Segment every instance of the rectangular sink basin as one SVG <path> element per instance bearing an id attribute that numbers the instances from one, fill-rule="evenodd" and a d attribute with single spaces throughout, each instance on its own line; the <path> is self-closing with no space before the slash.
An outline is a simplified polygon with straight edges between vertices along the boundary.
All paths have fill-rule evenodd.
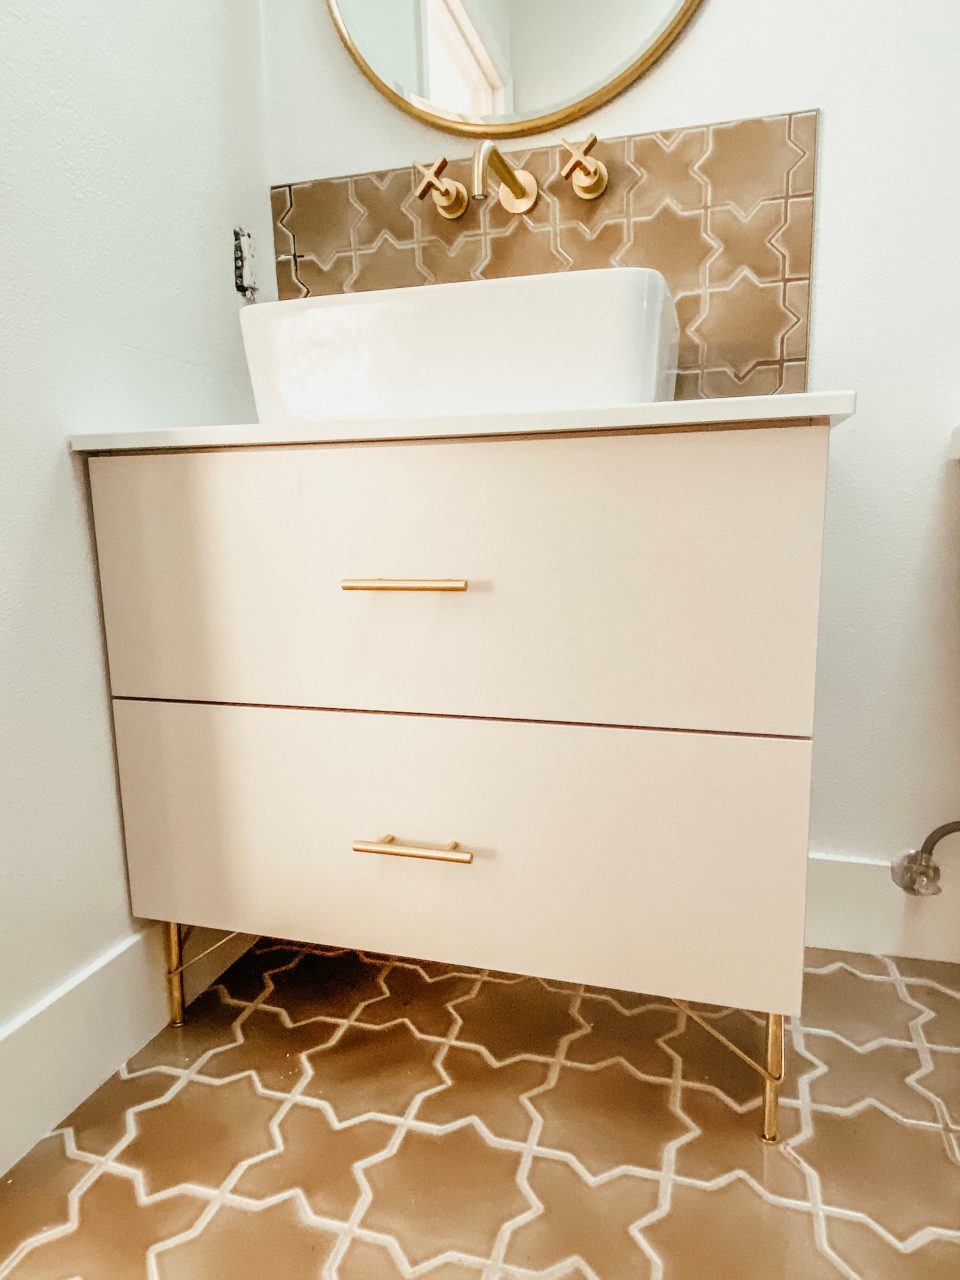
<path id="1" fill-rule="evenodd" d="M 620 268 L 426 286 L 256 304 L 241 310 L 242 333 L 260 422 L 283 426 L 358 418 L 410 418 L 523 412 L 557 408 L 594 407 L 673 399 L 679 331 L 676 310 L 663 275 L 647 268 Z"/>

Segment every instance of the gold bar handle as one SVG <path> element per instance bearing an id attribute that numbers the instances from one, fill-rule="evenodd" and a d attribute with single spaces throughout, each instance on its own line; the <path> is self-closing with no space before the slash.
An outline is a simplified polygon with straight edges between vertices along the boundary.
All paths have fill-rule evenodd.
<path id="1" fill-rule="evenodd" d="M 419 592 L 465 592 L 468 588 L 468 580 L 458 579 L 343 579 L 340 587 L 344 591 L 396 591 Z"/>
<path id="2" fill-rule="evenodd" d="M 398 844 L 394 836 L 387 834 L 379 842 L 353 841 L 352 850 L 359 853 L 368 853 L 465 864 L 470 864 L 473 860 L 473 852 L 464 849 L 455 841 L 440 850 L 413 845 Z"/>

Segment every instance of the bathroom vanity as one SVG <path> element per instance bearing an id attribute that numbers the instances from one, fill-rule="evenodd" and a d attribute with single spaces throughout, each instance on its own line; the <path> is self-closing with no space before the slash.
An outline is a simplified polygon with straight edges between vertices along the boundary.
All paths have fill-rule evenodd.
<path id="1" fill-rule="evenodd" d="M 267 354 L 283 372 L 263 425 L 77 437 L 72 447 L 88 455 L 133 910 L 171 923 L 170 971 L 179 980 L 179 924 L 191 924 L 486 967 L 768 1012 L 777 1023 L 800 1010 L 811 752 L 823 511 L 830 428 L 854 410 L 851 393 L 595 405 L 574 385 L 565 406 L 428 417 L 377 415 L 311 421 L 296 414 L 331 346 L 296 310 L 288 350 Z M 525 355 L 531 398 L 549 396 L 557 339 Z M 640 355 L 652 388 L 673 351 L 658 321 Z M 364 329 L 363 307 L 337 300 L 331 333 Z M 379 394 L 406 394 L 402 360 L 378 375 Z M 594 287 L 643 291 L 650 282 L 607 271 Z M 268 349 L 280 332 L 260 333 L 278 308 L 249 312 Z M 771 1040 L 766 1079 L 776 1085 L 777 1037 Z M 410 306 L 432 306 L 429 290 L 414 291 Z"/>

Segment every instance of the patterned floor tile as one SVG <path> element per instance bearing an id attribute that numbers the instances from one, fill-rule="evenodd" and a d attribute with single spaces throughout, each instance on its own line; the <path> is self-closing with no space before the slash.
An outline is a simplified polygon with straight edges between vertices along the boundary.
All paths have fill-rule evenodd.
<path id="1" fill-rule="evenodd" d="M 529 1185 L 542 1207 L 535 1217 L 513 1229 L 504 1258 L 504 1262 L 541 1273 L 573 1257 L 581 1258 L 602 1280 L 632 1280 L 650 1273 L 649 1262 L 629 1228 L 657 1206 L 658 1182 L 625 1175 L 593 1187 L 563 1161 L 537 1159 L 529 1172 Z"/>
<path id="2" fill-rule="evenodd" d="M 742 1180 L 736 1180 L 711 1191 L 689 1186 L 674 1186 L 669 1215 L 640 1232 L 662 1262 L 664 1280 L 695 1280 L 710 1278 L 737 1280 L 836 1280 L 839 1270 L 817 1250 L 814 1218 L 806 1212 L 770 1204 Z"/>
<path id="3" fill-rule="evenodd" d="M 531 1098 L 531 1103 L 545 1120 L 539 1144 L 544 1147 L 573 1154 L 592 1175 L 605 1173 L 623 1165 L 654 1171 L 661 1169 L 665 1145 L 691 1131 L 691 1126 L 670 1109 L 670 1085 L 639 1079 L 619 1062 L 595 1070 L 563 1066 L 553 1087 Z"/>
<path id="4" fill-rule="evenodd" d="M 952 967 L 899 960 L 909 999 L 883 959 L 840 952 L 809 952 L 803 1031 L 791 1025 L 779 1147 L 759 1143 L 759 1077 L 669 1002 L 642 995 L 446 965 L 263 940 L 189 1008 L 186 1028 L 164 1030 L 0 1181 L 0 1277 L 9 1280 L 410 1280 L 702 1280 L 813 1280 L 838 1274 L 863 1280 L 945 1280 L 960 1274 L 960 999 Z M 698 1013 L 759 1057 L 765 1024 L 759 1015 L 704 1006 Z"/>
<path id="5" fill-rule="evenodd" d="M 489 1147 L 472 1124 L 442 1134 L 406 1133 L 396 1153 L 383 1162 L 369 1166 L 365 1172 L 374 1196 L 362 1220 L 363 1227 L 392 1235 L 411 1264 L 418 1265 L 453 1250 L 482 1259 L 490 1257 L 501 1225 L 530 1208 L 516 1181 L 520 1160 L 518 1153 Z"/>
<path id="6" fill-rule="evenodd" d="M 523 1055 L 551 1057 L 556 1053 L 561 1039 L 583 1025 L 571 1013 L 571 993 L 548 988 L 536 978 L 526 978 L 519 982 L 485 982 L 476 995 L 458 1004 L 457 1011 L 463 1023 L 457 1037 L 459 1041 L 482 1044 L 499 1062 Z"/>
<path id="7" fill-rule="evenodd" d="M 397 1023 L 382 1029 L 348 1026 L 342 1036 L 330 1046 L 312 1052 L 307 1057 L 313 1072 L 304 1089 L 305 1094 L 328 1101 L 341 1121 L 355 1118 L 370 1111 L 401 1117 L 419 1092 L 445 1083 L 434 1063 L 438 1050 L 437 1044 L 419 1039 L 405 1023 Z"/>
<path id="8" fill-rule="evenodd" d="M 84 1191 L 79 1201 L 77 1226 L 71 1233 L 42 1243 L 28 1253 L 11 1274 L 17 1280 L 70 1280 L 80 1276 L 84 1280 L 109 1276 L 111 1280 L 143 1280 L 145 1255 L 152 1246 L 190 1228 L 199 1218 L 205 1203 L 181 1194 L 147 1206 L 138 1203 L 133 1180 L 106 1172 Z"/>
<path id="9" fill-rule="evenodd" d="M 384 1150 L 395 1133 L 395 1125 L 376 1120 L 365 1120 L 338 1128 L 333 1125 L 321 1109 L 295 1103 L 279 1123 L 282 1150 L 249 1166 L 232 1189 L 239 1195 L 256 1199 L 266 1199 L 280 1194 L 292 1187 L 300 1188 L 315 1214 L 346 1222 L 356 1204 L 362 1189 L 353 1167 L 357 1162 Z"/>
<path id="10" fill-rule="evenodd" d="M 870 1105 L 855 1115 L 841 1116 L 819 1113 L 814 1118 L 812 1134 L 795 1142 L 792 1149 L 820 1175 L 824 1204 L 871 1216 L 875 1222 L 902 1241 L 927 1226 L 960 1231 L 960 1165 L 949 1157 L 942 1133 L 936 1128 L 911 1127 Z"/>
<path id="11" fill-rule="evenodd" d="M 918 980 L 938 984 L 960 995 L 960 964 L 945 962 L 913 959 L 895 956 L 895 965 L 900 974 L 909 981 Z"/>
<path id="12" fill-rule="evenodd" d="M 0 1178 L 0 1263 L 15 1251 L 21 1242 L 37 1233 L 58 1227 L 69 1221 L 68 1194 L 90 1170 L 88 1163 L 67 1156 L 63 1134 L 55 1133 L 43 1139 L 17 1164 Z"/>

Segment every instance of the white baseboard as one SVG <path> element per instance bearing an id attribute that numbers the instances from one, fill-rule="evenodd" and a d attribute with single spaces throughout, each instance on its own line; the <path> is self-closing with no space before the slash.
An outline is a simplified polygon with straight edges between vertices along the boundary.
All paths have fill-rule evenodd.
<path id="1" fill-rule="evenodd" d="M 3 1098 L 0 1128 L 0 1174 L 11 1166 L 165 1025 L 168 1018 L 162 933 L 158 926 L 150 925 L 122 939 L 21 1014 L 0 1026 L 0 1088 Z M 244 935 L 231 941 L 186 972 L 187 999 L 192 998 L 230 965 L 254 940 Z M 194 955 L 217 940 L 217 931 L 197 930 L 189 942 Z"/>
<path id="2" fill-rule="evenodd" d="M 806 924 L 806 943 L 811 946 L 960 962 L 960 868 L 945 857 L 942 863 L 942 895 L 931 898 L 911 897 L 898 888 L 890 878 L 890 861 L 820 853 L 810 854 Z"/>

